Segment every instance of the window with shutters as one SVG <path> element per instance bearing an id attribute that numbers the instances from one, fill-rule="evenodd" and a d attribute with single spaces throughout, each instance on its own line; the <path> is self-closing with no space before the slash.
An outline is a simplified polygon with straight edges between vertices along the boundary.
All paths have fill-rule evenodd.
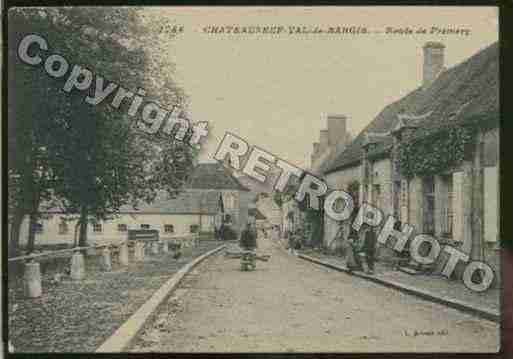
<path id="1" fill-rule="evenodd" d="M 424 191 L 424 202 L 423 225 L 423 231 L 424 233 L 433 235 L 435 231 L 435 215 L 434 217 L 435 209 L 435 192 L 434 177 L 428 177 L 424 179 L 423 187 Z"/>
<path id="2" fill-rule="evenodd" d="M 442 233 L 444 236 L 452 238 L 453 236 L 453 227 L 454 219 L 453 200 L 454 196 L 453 187 L 453 180 L 452 175 L 442 176 L 442 180 L 447 190 L 447 194 L 443 201 L 444 205 L 442 212 L 441 225 L 442 223 Z"/>

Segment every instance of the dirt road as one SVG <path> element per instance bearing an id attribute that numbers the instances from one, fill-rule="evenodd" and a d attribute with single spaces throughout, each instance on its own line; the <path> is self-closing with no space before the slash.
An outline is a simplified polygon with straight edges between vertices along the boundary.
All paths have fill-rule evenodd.
<path id="1" fill-rule="evenodd" d="M 370 352 L 460 351 L 479 352 L 498 350 L 499 324 L 477 318 L 349 275 L 315 265 L 288 254 L 273 241 L 259 239 L 260 251 L 273 254 L 269 262 L 258 262 L 255 272 L 240 272 L 238 259 L 226 259 L 222 254 L 212 257 L 195 269 L 162 307 L 154 319 L 133 343 L 131 351 L 156 352 Z"/>

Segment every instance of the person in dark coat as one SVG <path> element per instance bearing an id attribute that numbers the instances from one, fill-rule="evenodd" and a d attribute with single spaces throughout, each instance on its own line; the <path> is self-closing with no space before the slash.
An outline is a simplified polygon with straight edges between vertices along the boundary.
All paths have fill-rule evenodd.
<path id="1" fill-rule="evenodd" d="M 374 274 L 374 268 L 376 248 L 377 240 L 376 235 L 373 229 L 369 225 L 365 224 L 364 225 L 363 239 L 364 241 L 362 249 L 365 254 L 365 259 L 368 267 L 367 274 Z"/>
<path id="2" fill-rule="evenodd" d="M 359 238 L 358 233 L 351 225 L 350 232 L 348 236 L 348 243 L 349 243 L 347 256 L 346 259 L 346 264 L 350 272 L 355 271 L 362 271 L 363 267 L 362 266 L 361 259 L 359 255 Z"/>
<path id="3" fill-rule="evenodd" d="M 245 250 L 255 250 L 257 247 L 257 240 L 255 231 L 251 228 L 251 223 L 247 223 L 246 229 L 242 232 L 240 242 L 240 247 Z"/>

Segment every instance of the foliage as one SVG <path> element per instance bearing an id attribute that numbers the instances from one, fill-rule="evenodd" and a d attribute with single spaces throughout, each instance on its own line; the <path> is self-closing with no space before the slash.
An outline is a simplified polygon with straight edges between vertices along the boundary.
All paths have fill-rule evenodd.
<path id="1" fill-rule="evenodd" d="M 58 204 L 66 214 L 80 213 L 82 246 L 85 240 L 87 220 L 105 219 L 118 212 L 121 206 L 128 204 L 136 205 L 139 200 L 151 201 L 160 189 L 175 194 L 186 179 L 192 167 L 192 158 L 198 154 L 185 144 L 169 138 L 144 135 L 135 129 L 135 123 L 126 115 L 127 103 L 117 110 L 110 107 L 108 98 L 102 105 L 92 106 L 84 102 L 84 97 L 94 91 L 94 79 L 88 93 L 74 90 L 69 95 L 62 92 L 62 87 L 69 73 L 58 79 L 47 76 L 42 64 L 34 67 L 21 62 L 17 55 L 17 45 L 26 34 L 35 33 L 47 39 L 49 50 L 44 54 L 59 53 L 71 64 L 85 66 L 96 75 L 133 91 L 137 88 L 144 88 L 148 99 L 154 100 L 167 108 L 186 103 L 185 95 L 173 82 L 169 68 L 163 71 L 162 64 L 170 64 L 164 55 L 154 57 L 148 44 L 154 30 L 151 23 L 142 24 L 136 8 L 17 8 L 9 11 L 8 85 L 11 95 L 8 99 L 8 157 L 9 215 L 13 221 L 12 242 L 16 248 L 19 234 L 20 219 L 29 213 L 34 221 L 40 216 L 41 205 L 54 206 Z M 29 239 L 35 235 L 30 225 Z"/>
<path id="2" fill-rule="evenodd" d="M 470 150 L 475 137 L 475 128 L 470 126 L 453 126 L 444 128 L 429 136 L 421 136 L 402 142 L 399 146 L 397 159 L 399 170 L 405 177 L 410 178 L 417 176 L 427 176 L 446 171 L 461 163 Z"/>
<path id="3" fill-rule="evenodd" d="M 283 204 L 283 197 L 281 192 L 275 192 L 273 196 L 273 199 L 276 204 L 279 208 L 282 208 Z"/>

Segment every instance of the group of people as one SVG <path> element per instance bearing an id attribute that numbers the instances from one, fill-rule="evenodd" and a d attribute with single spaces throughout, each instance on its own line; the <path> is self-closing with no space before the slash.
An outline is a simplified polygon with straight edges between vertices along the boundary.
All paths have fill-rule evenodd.
<path id="1" fill-rule="evenodd" d="M 349 245 L 347 249 L 346 262 L 349 271 L 363 271 L 365 266 L 365 271 L 369 274 L 374 274 L 374 269 L 376 250 L 377 239 L 376 234 L 373 228 L 364 223 L 360 229 L 361 235 L 351 226 L 350 232 L 347 239 Z"/>

